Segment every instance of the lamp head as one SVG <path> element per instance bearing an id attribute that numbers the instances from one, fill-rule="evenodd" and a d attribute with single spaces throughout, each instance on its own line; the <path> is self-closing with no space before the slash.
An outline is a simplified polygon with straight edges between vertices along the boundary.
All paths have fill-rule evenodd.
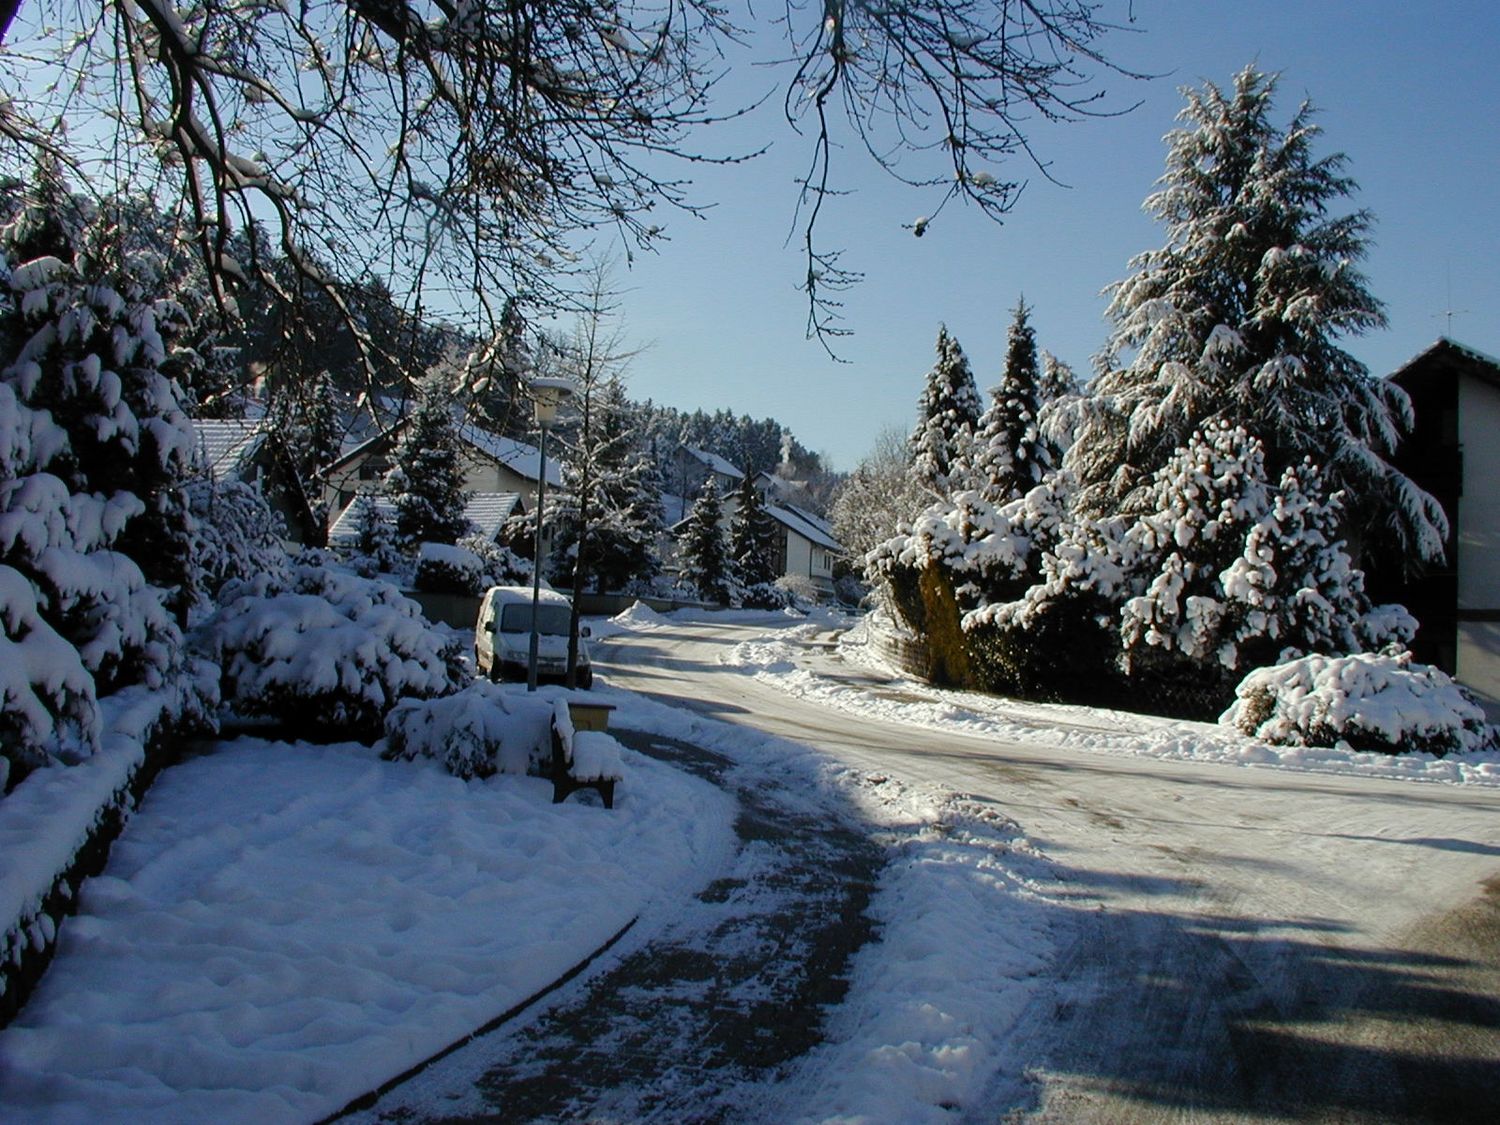
<path id="1" fill-rule="evenodd" d="M 542 429 L 549 429 L 555 424 L 560 403 L 576 391 L 572 381 L 561 377 L 538 377 L 530 380 L 528 384 L 533 396 L 537 424 Z"/>

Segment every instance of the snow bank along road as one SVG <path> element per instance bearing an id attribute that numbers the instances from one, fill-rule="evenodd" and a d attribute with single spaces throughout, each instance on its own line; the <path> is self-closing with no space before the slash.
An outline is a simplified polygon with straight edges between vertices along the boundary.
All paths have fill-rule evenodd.
<path id="1" fill-rule="evenodd" d="M 1297 1120 L 1380 1121 L 1493 1120 L 1500 1094 L 1500 791 L 1493 787 L 1408 782 L 1116 755 L 1037 743 L 1022 745 L 844 712 L 794 697 L 723 664 L 724 655 L 765 628 L 673 622 L 603 640 L 597 658 L 614 682 L 672 704 L 812 745 L 853 766 L 913 782 L 938 783 L 992 803 L 1052 860 L 1069 896 L 1058 899 L 1067 936 L 1007 1043 L 1014 1056 L 974 1119 L 992 1120 L 1012 1110 L 1038 1121 Z M 880 692 L 879 676 L 842 666 L 826 646 L 812 645 L 797 663 Z"/>

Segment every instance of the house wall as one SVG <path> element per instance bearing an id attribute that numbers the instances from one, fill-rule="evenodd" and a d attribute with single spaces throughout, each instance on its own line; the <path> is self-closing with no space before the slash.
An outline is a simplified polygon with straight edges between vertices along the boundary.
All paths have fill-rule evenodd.
<path id="1" fill-rule="evenodd" d="M 1462 449 L 1464 489 L 1458 503 L 1458 679 L 1481 696 L 1493 719 L 1500 719 L 1500 441 L 1500 389 L 1473 377 L 1460 379 L 1459 434 Z"/>
<path id="2" fill-rule="evenodd" d="M 466 448 L 461 457 L 461 464 L 464 474 L 464 489 L 469 491 L 490 492 L 513 492 L 521 495 L 528 510 L 534 507 L 536 496 L 536 482 L 522 476 L 500 462 Z"/>

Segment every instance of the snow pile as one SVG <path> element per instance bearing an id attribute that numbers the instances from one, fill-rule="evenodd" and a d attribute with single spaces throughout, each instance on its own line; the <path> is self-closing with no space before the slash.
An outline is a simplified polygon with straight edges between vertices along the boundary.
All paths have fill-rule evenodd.
<path id="1" fill-rule="evenodd" d="M 657 899 L 689 895 L 717 874 L 732 844 L 733 803 L 714 787 L 630 754 L 634 796 L 611 811 L 574 802 L 553 806 L 544 780 L 506 777 L 464 783 L 433 766 L 382 762 L 372 750 L 348 744 L 325 747 L 242 739 L 164 773 L 112 856 L 108 874 L 89 882 L 53 968 L 18 1021 L 0 1034 L 0 1063 L 7 1114 L 25 1121 L 278 1123 L 316 1121 L 524 1000 L 587 956 Z"/>
<path id="2" fill-rule="evenodd" d="M 419 607 L 388 583 L 305 563 L 290 568 L 285 578 L 269 575 L 225 587 L 223 606 L 203 628 L 202 643 L 222 667 L 224 702 L 238 715 L 270 717 L 323 732 L 341 732 L 346 736 L 378 738 L 387 712 L 403 697 L 431 698 L 455 692 L 468 679 L 462 660 L 462 642 L 454 635 L 432 627 L 421 615 Z"/>
<path id="3" fill-rule="evenodd" d="M 1486 724 L 1483 709 L 1463 688 L 1436 667 L 1412 663 L 1409 652 L 1396 656 L 1365 654 L 1337 658 L 1315 655 L 1254 671 L 1238 686 L 1236 701 L 1223 715 L 1220 721 L 1272 744 L 1300 746 L 1346 746 L 1390 753 L 1417 749 L 1437 755 L 1478 751 L 1493 746 L 1493 732 Z"/>
<path id="4" fill-rule="evenodd" d="M 390 760 L 436 759 L 450 774 L 464 779 L 488 777 L 498 773 L 517 775 L 528 773 L 529 767 L 551 751 L 548 724 L 553 711 L 546 701 L 508 691 L 499 685 L 478 680 L 455 694 L 435 699 L 404 699 L 392 709 L 385 721 L 387 745 L 383 756 Z"/>
<path id="5" fill-rule="evenodd" d="M 643 602 L 638 600 L 625 610 L 609 620 L 615 624 L 630 629 L 651 628 L 665 624 L 667 620 Z"/>

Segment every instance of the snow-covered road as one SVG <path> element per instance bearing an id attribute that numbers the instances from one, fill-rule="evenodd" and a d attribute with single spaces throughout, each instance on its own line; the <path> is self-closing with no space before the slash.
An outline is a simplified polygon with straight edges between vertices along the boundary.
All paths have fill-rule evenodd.
<path id="1" fill-rule="evenodd" d="M 1056 740 L 1001 741 L 891 714 L 879 718 L 792 696 L 737 666 L 729 656 L 736 646 L 764 635 L 766 628 L 671 621 L 600 643 L 596 659 L 614 682 L 671 704 L 812 745 L 857 768 L 973 794 L 1020 824 L 1073 896 L 1057 907 L 1068 939 L 1009 1040 L 1014 1057 L 974 1115 L 985 1120 L 1011 1107 L 1031 1111 L 1039 1121 L 1242 1120 L 1249 1116 L 1352 1120 L 1491 1119 L 1500 1078 L 1500 789 L 1166 760 L 1072 748 L 1061 729 Z M 877 675 L 843 664 L 835 651 L 802 632 L 801 669 L 900 697 Z"/>

